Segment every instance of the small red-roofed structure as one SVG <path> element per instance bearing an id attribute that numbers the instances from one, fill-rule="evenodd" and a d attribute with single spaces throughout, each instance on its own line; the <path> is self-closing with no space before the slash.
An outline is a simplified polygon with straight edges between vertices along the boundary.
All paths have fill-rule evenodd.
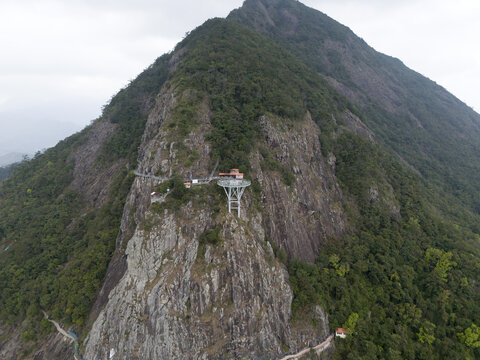
<path id="1" fill-rule="evenodd" d="M 229 177 L 237 179 L 243 179 L 243 175 L 245 174 L 239 172 L 239 169 L 230 169 L 230 172 L 228 173 L 219 173 L 219 176 L 222 177 Z"/>
<path id="2" fill-rule="evenodd" d="M 348 333 L 347 329 L 343 328 L 337 328 L 335 332 L 335 336 L 338 337 L 342 338 L 346 338 L 346 337 Z"/>

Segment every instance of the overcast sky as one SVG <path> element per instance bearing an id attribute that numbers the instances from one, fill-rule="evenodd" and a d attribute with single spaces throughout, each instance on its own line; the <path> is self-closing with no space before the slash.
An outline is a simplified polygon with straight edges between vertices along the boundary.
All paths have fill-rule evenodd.
<path id="1" fill-rule="evenodd" d="M 242 5 L 241 0 L 0 0 L 0 154 L 11 151 L 30 152 L 52 146 L 61 139 L 79 130 L 100 115 L 101 107 L 120 89 L 163 53 L 170 51 L 185 34 L 211 17 L 224 17 L 233 9 Z M 480 110 L 480 40 L 480 0 L 402 0 L 304 0 L 305 4 L 323 12 L 347 26 L 377 50 L 400 59 L 408 66 L 437 82 L 476 110 Z"/>

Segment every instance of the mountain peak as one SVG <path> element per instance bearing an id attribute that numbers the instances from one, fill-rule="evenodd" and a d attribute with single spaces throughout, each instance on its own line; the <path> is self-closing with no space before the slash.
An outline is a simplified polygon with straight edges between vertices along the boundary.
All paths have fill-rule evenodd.
<path id="1" fill-rule="evenodd" d="M 228 18 L 236 21 L 248 26 L 252 27 L 263 34 L 282 34 L 291 38 L 291 40 L 303 42 L 312 36 L 319 36 L 323 38 L 332 37 L 344 41 L 347 36 L 354 35 L 348 28 L 319 11 L 308 7 L 296 0 L 246 0 L 241 8 L 233 10 L 229 15 Z M 308 33 L 312 30 L 315 35 Z"/>
<path id="2" fill-rule="evenodd" d="M 293 0 L 247 0 L 243 7 L 232 12 L 228 18 L 251 28 L 275 41 L 321 75 L 336 89 L 356 105 L 367 125 L 395 156 L 400 156 L 422 174 L 429 173 L 445 184 L 453 182 L 465 195 L 469 192 L 478 193 L 480 189 L 480 171 L 471 172 L 469 159 L 475 158 L 475 149 L 480 148 L 480 116 L 440 86 L 407 67 L 399 60 L 377 52 L 345 26 L 340 24 L 326 15 Z M 443 162 L 461 149 L 466 156 L 457 157 L 451 164 L 456 170 L 452 173 L 446 171 Z M 477 209 L 479 200 L 473 200 L 466 196 L 464 200 L 470 203 L 472 209 Z M 437 139 L 448 139 L 448 145 L 437 147 Z M 475 174 L 475 181 L 465 181 L 465 173 Z M 414 142 L 413 148 L 397 140 L 402 135 L 405 142 Z M 385 126 L 385 117 L 394 127 Z"/>

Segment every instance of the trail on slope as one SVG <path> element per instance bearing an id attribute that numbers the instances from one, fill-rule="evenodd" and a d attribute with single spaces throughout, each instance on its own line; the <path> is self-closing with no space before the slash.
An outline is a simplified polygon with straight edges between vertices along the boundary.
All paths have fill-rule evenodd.
<path id="1" fill-rule="evenodd" d="M 60 326 L 56 321 L 49 318 L 46 312 L 42 310 L 43 313 L 46 319 L 52 323 L 56 328 L 59 333 L 75 342 L 77 339 L 62 328 Z"/>
<path id="2" fill-rule="evenodd" d="M 325 341 L 318 345 L 312 348 L 307 348 L 306 348 L 295 354 L 289 355 L 282 358 L 279 360 L 284 360 L 297 359 L 304 355 L 305 355 L 312 349 L 316 352 L 317 355 L 324 351 L 332 345 L 332 341 L 334 336 L 332 333 Z"/>
<path id="3" fill-rule="evenodd" d="M 42 310 L 43 313 L 46 319 L 54 325 L 59 333 L 65 337 L 73 341 L 74 345 L 74 359 L 77 360 L 83 360 L 82 356 L 79 353 L 79 345 L 77 336 L 73 333 L 68 332 L 63 329 L 56 321 L 49 318 L 47 313 L 46 312 Z"/>

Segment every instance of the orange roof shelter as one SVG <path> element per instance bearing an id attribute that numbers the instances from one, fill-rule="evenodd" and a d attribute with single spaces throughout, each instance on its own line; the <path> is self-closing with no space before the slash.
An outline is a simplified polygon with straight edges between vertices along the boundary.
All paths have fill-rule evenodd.
<path id="1" fill-rule="evenodd" d="M 239 172 L 239 169 L 230 169 L 230 172 L 228 173 L 219 173 L 219 176 L 226 177 L 233 177 L 237 179 L 243 179 L 243 175 L 245 174 Z"/>

